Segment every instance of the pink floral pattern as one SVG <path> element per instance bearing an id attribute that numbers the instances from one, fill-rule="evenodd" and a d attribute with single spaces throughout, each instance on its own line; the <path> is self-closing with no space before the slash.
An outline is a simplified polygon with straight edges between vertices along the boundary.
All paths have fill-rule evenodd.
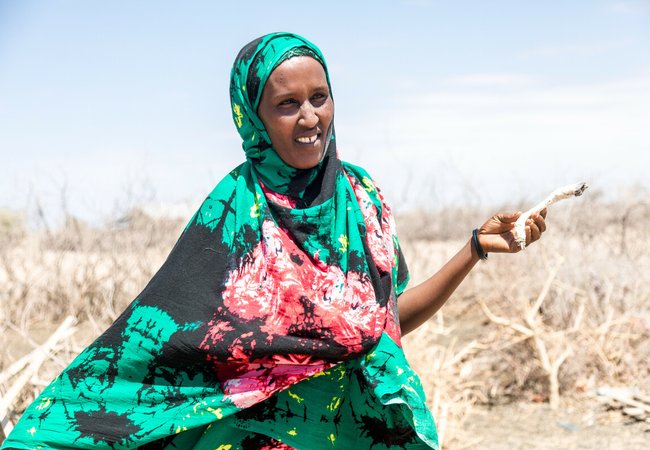
<path id="1" fill-rule="evenodd" d="M 366 239 L 374 261 L 378 268 L 386 272 L 391 271 L 393 263 L 393 256 L 395 252 L 393 237 L 396 234 L 391 212 L 383 197 L 374 183 L 369 178 L 364 178 L 366 185 L 362 185 L 360 181 L 351 174 L 347 174 L 348 179 L 353 189 L 363 215 L 366 228 Z M 378 196 L 382 202 L 382 207 L 381 224 L 379 221 L 377 208 L 370 197 L 367 191 L 376 191 Z"/>
<path id="2" fill-rule="evenodd" d="M 389 273 L 396 264 L 397 254 L 395 244 L 396 228 L 392 212 L 378 186 L 370 178 L 364 178 L 360 181 L 350 173 L 345 173 L 353 189 L 363 215 L 366 228 L 366 238 L 374 261 L 379 269 Z M 397 300 L 394 292 L 391 292 L 385 325 L 385 331 L 397 344 L 401 346 L 401 333 L 397 308 Z M 382 209 L 381 220 L 377 208 L 368 193 L 374 191 L 381 203 Z"/>
<path id="3" fill-rule="evenodd" d="M 258 181 L 267 199 L 268 200 L 274 203 L 287 208 L 296 208 L 296 201 L 292 198 L 290 196 L 273 191 L 264 185 L 262 181 L 258 179 Z"/>
<path id="4" fill-rule="evenodd" d="M 268 357 L 254 362 L 237 364 L 233 367 L 233 363 L 217 363 L 217 374 L 226 375 L 230 376 L 221 386 L 224 394 L 224 398 L 230 401 L 239 408 L 247 408 L 265 400 L 275 393 L 318 373 L 328 369 L 335 364 L 322 361 L 311 361 L 308 356 L 302 359 L 297 355 L 292 355 L 288 358 Z M 226 369 L 227 373 L 221 372 L 221 368 Z"/>
<path id="5" fill-rule="evenodd" d="M 329 266 L 318 260 L 313 261 L 272 220 L 265 220 L 262 226 L 262 240 L 241 266 L 231 273 L 222 295 L 224 308 L 243 322 L 254 320 L 261 322 L 260 331 L 265 334 L 265 342 L 249 341 L 252 332 L 243 334 L 229 345 L 232 361 L 225 363 L 213 362 L 220 379 L 228 380 L 222 387 L 226 396 L 239 407 L 246 407 L 264 400 L 275 392 L 327 368 L 333 364 L 320 360 L 315 360 L 300 354 L 288 355 L 280 362 L 277 355 L 265 358 L 251 359 L 245 349 L 270 344 L 279 337 L 301 336 L 302 331 L 316 333 L 315 340 L 323 335 L 330 336 L 350 353 L 362 352 L 364 341 L 370 337 L 379 338 L 386 322 L 385 309 L 373 301 L 374 291 L 371 281 L 366 275 L 350 271 L 346 274 L 337 266 Z M 231 325 L 220 317 L 210 321 L 208 333 L 200 346 L 206 351 L 223 340 L 224 332 L 232 329 Z"/>
<path id="6" fill-rule="evenodd" d="M 273 221 L 265 220 L 262 227 L 263 239 L 244 264 L 230 275 L 223 295 L 224 307 L 244 321 L 253 318 L 263 319 L 262 331 L 268 334 L 269 343 L 277 336 L 286 336 L 296 332 L 297 319 L 303 321 L 314 329 L 333 334 L 335 341 L 348 348 L 350 353 L 360 351 L 362 342 L 366 336 L 378 337 L 384 328 L 384 318 L 379 305 L 368 300 L 374 298 L 374 291 L 371 281 L 366 275 L 351 271 L 346 274 L 339 267 L 327 265 L 319 261 L 312 261 Z M 223 325 L 215 322 L 215 334 L 210 327 L 210 335 L 216 334 Z M 304 311 L 307 300 L 311 309 L 308 316 Z"/>

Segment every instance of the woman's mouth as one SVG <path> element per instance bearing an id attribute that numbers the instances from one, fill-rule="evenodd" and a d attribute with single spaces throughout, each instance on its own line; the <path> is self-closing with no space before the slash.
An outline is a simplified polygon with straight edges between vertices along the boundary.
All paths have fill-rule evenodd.
<path id="1" fill-rule="evenodd" d="M 296 142 L 303 144 L 311 144 L 315 143 L 320 135 L 319 133 L 315 133 L 315 134 L 308 136 L 302 136 L 295 139 Z"/>

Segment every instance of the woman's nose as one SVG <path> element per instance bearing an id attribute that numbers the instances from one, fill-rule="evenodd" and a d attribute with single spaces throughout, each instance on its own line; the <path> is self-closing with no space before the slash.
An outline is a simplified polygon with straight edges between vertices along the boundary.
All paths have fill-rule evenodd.
<path id="1" fill-rule="evenodd" d="M 306 128 L 312 128 L 316 126 L 319 120 L 314 107 L 308 102 L 306 102 L 301 105 L 300 111 L 299 124 L 300 125 Z"/>

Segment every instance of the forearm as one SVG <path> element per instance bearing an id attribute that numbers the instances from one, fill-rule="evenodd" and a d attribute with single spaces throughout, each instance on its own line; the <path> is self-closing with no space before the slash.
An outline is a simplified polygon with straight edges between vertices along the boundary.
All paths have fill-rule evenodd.
<path id="1" fill-rule="evenodd" d="M 442 267 L 438 272 L 422 283 L 404 292 L 399 298 L 398 303 L 399 317 L 402 335 L 409 333 L 421 325 L 440 309 L 479 260 L 479 256 L 469 240 L 463 248 Z"/>

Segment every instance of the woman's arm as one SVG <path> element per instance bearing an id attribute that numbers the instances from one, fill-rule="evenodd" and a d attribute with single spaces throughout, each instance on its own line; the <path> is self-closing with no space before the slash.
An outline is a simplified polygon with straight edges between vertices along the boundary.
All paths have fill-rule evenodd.
<path id="1" fill-rule="evenodd" d="M 461 250 L 446 263 L 438 272 L 422 283 L 406 291 L 399 297 L 398 306 L 401 331 L 404 336 L 418 327 L 439 310 L 479 260 L 480 259 L 470 239 Z M 513 214 L 498 214 L 489 219 L 479 230 L 478 236 L 480 245 L 488 253 L 515 253 L 521 250 L 515 239 L 514 224 L 521 213 L 517 212 Z M 545 223 L 546 209 L 540 213 L 532 215 L 526 224 L 526 239 L 527 245 L 539 239 L 546 228 Z"/>

